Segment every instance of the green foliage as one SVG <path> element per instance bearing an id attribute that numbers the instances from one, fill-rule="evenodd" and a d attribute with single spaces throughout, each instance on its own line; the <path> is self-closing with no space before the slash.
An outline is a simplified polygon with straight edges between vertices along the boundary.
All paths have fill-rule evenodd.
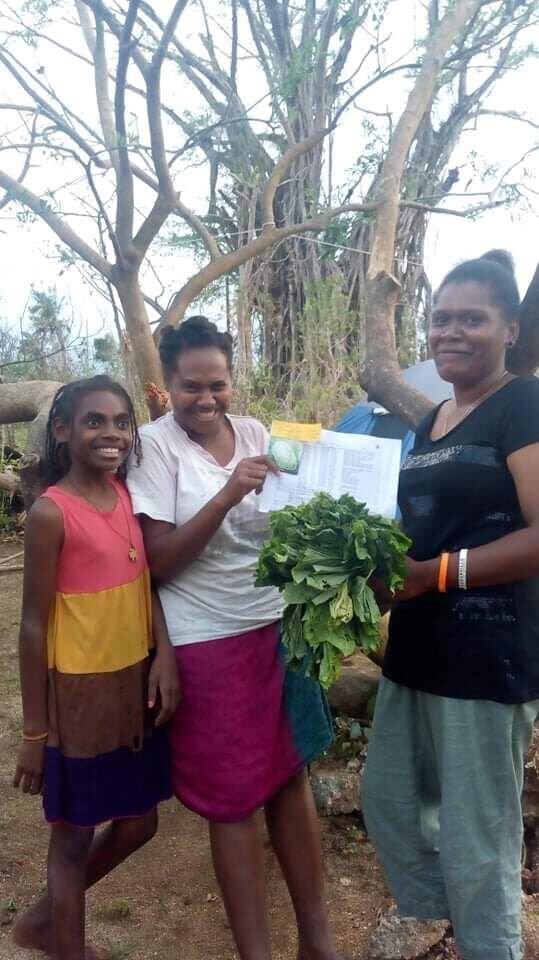
<path id="1" fill-rule="evenodd" d="M 112 365 L 116 363 L 118 358 L 118 348 L 116 342 L 110 333 L 108 333 L 101 337 L 95 337 L 93 341 L 94 354 L 94 358 L 97 363 L 101 363 L 105 365 Z"/>
<path id="2" fill-rule="evenodd" d="M 294 99 L 300 86 L 313 75 L 316 59 L 317 45 L 314 43 L 303 45 L 299 48 L 293 51 L 288 67 L 287 73 L 284 77 L 280 86 L 280 92 L 284 99 L 288 101 Z"/>
<path id="3" fill-rule="evenodd" d="M 340 415 L 360 394 L 358 375 L 361 357 L 360 348 L 360 323 L 358 313 L 349 309 L 347 298 L 338 279 L 331 277 L 307 288 L 307 297 L 304 308 L 297 321 L 298 335 L 303 358 L 291 372 L 288 406 L 295 412 L 294 420 L 320 420 L 327 424 L 334 423 Z"/>
<path id="4" fill-rule="evenodd" d="M 118 943 L 111 946 L 108 955 L 110 960 L 128 960 L 132 957 L 134 950 L 134 945 Z"/>
<path id="5" fill-rule="evenodd" d="M 3 913 L 12 914 L 16 913 L 18 909 L 14 898 L 10 897 L 10 898 L 0 901 L 0 909 Z"/>
<path id="6" fill-rule="evenodd" d="M 20 519 L 14 506 L 18 509 L 18 502 L 13 503 L 12 496 L 6 491 L 0 491 L 0 535 L 15 533 L 20 527 Z M 5 453 L 7 444 L 17 449 L 23 449 L 19 447 L 13 429 L 2 425 L 0 429 L 0 472 L 17 474 L 19 463 L 18 457 L 13 457 Z M 26 430 L 23 429 L 22 434 L 26 439 Z"/>
<path id="7" fill-rule="evenodd" d="M 362 21 L 362 17 L 354 12 L 354 4 L 348 0 L 346 2 L 342 2 L 341 5 L 339 25 L 339 37 L 341 42 L 354 36 Z"/>
<path id="8" fill-rule="evenodd" d="M 105 920 L 115 922 L 129 919 L 132 914 L 131 907 L 128 901 L 124 899 L 118 899 L 102 905 L 98 909 L 99 917 Z"/>
<path id="9" fill-rule="evenodd" d="M 10 509 L 11 497 L 5 492 L 0 490 L 0 535 L 7 535 L 15 533 L 20 527 L 20 521 L 13 514 Z"/>
<path id="10" fill-rule="evenodd" d="M 308 422 L 319 421 L 326 425 L 335 424 L 349 407 L 360 400 L 362 393 L 359 383 L 358 374 L 361 357 L 360 346 L 360 319 L 358 314 L 350 309 L 339 279 L 332 276 L 308 287 L 306 303 L 295 324 L 301 357 L 290 365 L 290 373 L 284 378 L 274 372 L 270 364 L 263 361 L 257 362 L 245 377 L 236 383 L 235 412 L 256 417 L 268 425 L 277 418 Z"/>
<path id="11" fill-rule="evenodd" d="M 256 586 L 275 586 L 280 590 L 287 605 L 283 617 L 283 637 L 289 665 L 327 688 L 338 678 L 342 659 L 352 654 L 358 646 L 366 654 L 378 648 L 381 615 L 370 582 L 373 576 L 382 581 L 391 592 L 399 589 L 404 582 L 406 554 L 411 543 L 394 521 L 370 514 L 365 506 L 347 494 L 336 500 L 325 493 L 318 493 L 309 503 L 296 507 L 287 507 L 272 514 L 270 519 L 271 537 L 261 550 L 256 577 Z"/>
<path id="12" fill-rule="evenodd" d="M 368 728 L 363 726 L 358 720 L 341 715 L 334 718 L 333 722 L 334 730 L 334 741 L 329 751 L 330 755 L 337 759 L 347 761 L 355 759 L 360 756 L 364 749 L 368 736 Z"/>
<path id="13" fill-rule="evenodd" d="M 19 347 L 20 339 L 13 329 L 9 327 L 5 321 L 0 322 L 0 375 L 5 379 L 9 379 L 9 366 L 17 359 Z"/>
<path id="14" fill-rule="evenodd" d="M 0 321 L 0 374 L 5 381 L 44 379 L 66 381 L 104 371 L 114 377 L 121 376 L 122 366 L 117 342 L 109 332 L 94 338 L 83 336 L 75 327 L 72 311 L 68 311 L 68 304 L 59 296 L 53 287 L 46 291 L 33 290 L 27 312 L 25 325 L 20 334 L 5 322 Z"/>

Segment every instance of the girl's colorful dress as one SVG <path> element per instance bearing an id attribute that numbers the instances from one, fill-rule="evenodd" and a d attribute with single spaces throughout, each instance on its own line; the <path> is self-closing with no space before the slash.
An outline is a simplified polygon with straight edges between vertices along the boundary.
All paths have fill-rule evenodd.
<path id="1" fill-rule="evenodd" d="M 147 706 L 147 683 L 152 642 L 150 579 L 139 522 L 134 517 L 128 492 L 118 480 L 112 480 L 119 498 L 113 511 L 103 513 L 58 486 L 49 487 L 43 495 L 52 500 L 63 514 L 64 540 L 58 564 L 55 598 L 50 612 L 48 632 L 48 690 L 49 736 L 46 750 L 43 800 L 46 819 L 50 822 L 61 821 L 88 828 L 109 820 L 142 815 L 171 794 L 167 728 L 155 728 Z"/>

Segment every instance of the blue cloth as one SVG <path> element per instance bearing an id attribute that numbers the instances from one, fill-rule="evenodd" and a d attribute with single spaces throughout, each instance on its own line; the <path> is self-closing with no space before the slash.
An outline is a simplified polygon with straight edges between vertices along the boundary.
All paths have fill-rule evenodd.
<path id="1" fill-rule="evenodd" d="M 374 414 L 372 405 L 368 404 L 358 404 L 346 413 L 334 429 L 337 432 L 357 434 L 372 434 L 377 418 Z"/>
<path id="2" fill-rule="evenodd" d="M 401 464 L 412 448 L 415 441 L 415 432 L 406 429 L 405 423 L 397 417 L 390 414 L 376 414 L 374 405 L 362 403 L 352 408 L 344 416 L 333 429 L 337 432 L 354 434 L 371 435 L 389 438 L 400 439 L 402 443 L 401 454 Z"/>
<path id="3" fill-rule="evenodd" d="M 378 436 L 388 438 L 401 439 L 401 466 L 413 447 L 415 440 L 415 433 L 407 429 L 404 422 L 392 414 L 376 414 L 374 405 L 362 403 L 355 406 L 344 416 L 334 428 L 335 432 Z M 401 520 L 401 514 L 397 507 L 396 519 Z"/>

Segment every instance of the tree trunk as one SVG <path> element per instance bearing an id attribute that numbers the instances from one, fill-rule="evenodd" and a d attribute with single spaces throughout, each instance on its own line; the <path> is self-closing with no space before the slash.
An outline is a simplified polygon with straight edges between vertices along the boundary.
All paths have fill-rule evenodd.
<path id="1" fill-rule="evenodd" d="M 7 472 L 0 472 L 0 491 L 8 494 L 12 496 L 20 491 L 20 480 L 16 473 Z"/>
<path id="2" fill-rule="evenodd" d="M 152 418 L 162 415 L 163 406 L 159 398 L 164 392 L 164 382 L 157 349 L 151 330 L 148 316 L 137 272 L 120 271 L 117 267 L 113 281 L 122 306 L 127 330 L 139 380 L 141 390 L 146 398 Z"/>
<path id="3" fill-rule="evenodd" d="M 393 412 L 397 412 L 414 427 L 433 406 L 428 400 L 405 383 L 398 362 L 395 332 L 395 313 L 401 285 L 393 274 L 403 177 L 410 150 L 433 96 L 444 59 L 449 49 L 479 8 L 480 0 L 456 0 L 436 28 L 427 46 L 421 68 L 394 133 L 378 180 L 377 197 L 378 202 L 365 292 L 366 308 L 366 355 L 361 377 L 361 383 L 373 399 L 381 403 Z"/>

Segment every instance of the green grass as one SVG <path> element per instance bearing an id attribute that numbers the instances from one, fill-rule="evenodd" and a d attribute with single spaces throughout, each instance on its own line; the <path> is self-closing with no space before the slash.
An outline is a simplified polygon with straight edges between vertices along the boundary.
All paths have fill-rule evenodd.
<path id="1" fill-rule="evenodd" d="M 4 913 L 9 913 L 13 914 L 17 912 L 17 906 L 14 898 L 8 898 L 0 901 L 0 912 Z"/>
<path id="2" fill-rule="evenodd" d="M 128 920 L 131 916 L 131 907 L 128 901 L 124 899 L 118 899 L 102 905 L 98 908 L 97 912 L 100 919 L 115 922 L 113 921 Z"/>
<path id="3" fill-rule="evenodd" d="M 115 944 L 108 950 L 108 956 L 109 960 L 129 960 L 133 953 L 135 947 L 131 944 Z"/>

